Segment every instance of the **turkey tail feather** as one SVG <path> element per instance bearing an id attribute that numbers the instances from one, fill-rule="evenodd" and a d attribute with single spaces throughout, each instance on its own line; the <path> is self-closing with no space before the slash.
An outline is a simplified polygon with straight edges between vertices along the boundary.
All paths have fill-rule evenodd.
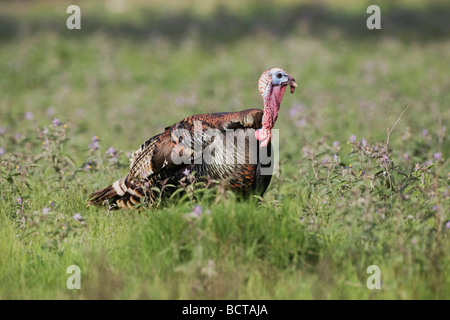
<path id="1" fill-rule="evenodd" d="M 95 192 L 90 195 L 89 200 L 89 205 L 100 205 L 102 204 L 104 200 L 108 200 L 117 195 L 112 186 L 111 184 L 110 186 Z"/>
<path id="2" fill-rule="evenodd" d="M 88 206 L 93 205 L 109 205 L 110 209 L 117 207 L 122 208 L 126 208 L 133 209 L 136 205 L 140 203 L 140 199 L 145 195 L 141 187 L 129 182 L 127 177 L 120 179 L 116 181 L 111 185 L 105 188 L 95 192 L 91 194 L 89 199 Z"/>

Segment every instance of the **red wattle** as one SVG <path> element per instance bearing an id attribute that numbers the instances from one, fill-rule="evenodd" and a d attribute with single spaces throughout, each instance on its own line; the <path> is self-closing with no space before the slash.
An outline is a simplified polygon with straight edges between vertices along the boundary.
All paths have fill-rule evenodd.
<path id="1" fill-rule="evenodd" d="M 271 139 L 271 131 L 266 129 L 264 127 L 260 129 L 255 131 L 255 137 L 259 142 L 260 140 L 260 145 L 263 147 L 267 146 Z"/>
<path id="2" fill-rule="evenodd" d="M 271 130 L 274 126 L 277 119 L 280 106 L 285 91 L 287 87 L 285 86 L 275 86 L 270 89 L 270 92 L 267 98 L 264 102 L 264 112 L 262 122 L 262 128 L 255 132 L 255 138 L 262 143 L 259 144 L 263 147 L 267 146 L 271 139 Z"/>

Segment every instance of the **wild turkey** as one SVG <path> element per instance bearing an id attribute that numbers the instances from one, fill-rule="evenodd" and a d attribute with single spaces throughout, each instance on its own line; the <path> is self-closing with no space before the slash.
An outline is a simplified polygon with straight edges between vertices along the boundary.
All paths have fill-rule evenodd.
<path id="1" fill-rule="evenodd" d="M 149 139 L 132 155 L 129 173 L 109 186 L 90 195 L 89 205 L 109 205 L 109 208 L 127 208 L 132 209 L 144 199 L 152 205 L 156 195 L 152 187 L 160 187 L 165 184 L 179 185 L 189 173 L 195 174 L 197 181 L 215 180 L 223 183 L 229 188 L 241 194 L 258 193 L 262 195 L 270 183 L 271 177 L 271 163 L 262 160 L 262 155 L 273 157 L 271 142 L 272 132 L 285 90 L 289 86 L 292 94 L 297 86 L 295 79 L 280 68 L 271 68 L 264 72 L 258 82 L 260 92 L 264 101 L 264 110 L 252 109 L 236 112 L 202 114 L 190 116 L 171 126 L 167 127 L 165 131 Z"/>

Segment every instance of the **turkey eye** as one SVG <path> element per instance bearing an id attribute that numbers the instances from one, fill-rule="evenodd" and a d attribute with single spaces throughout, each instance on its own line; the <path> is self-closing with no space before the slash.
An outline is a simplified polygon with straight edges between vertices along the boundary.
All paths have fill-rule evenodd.
<path id="1" fill-rule="evenodd" d="M 277 78 L 279 79 L 282 78 L 282 74 L 278 73 L 280 74 L 277 74 Z"/>

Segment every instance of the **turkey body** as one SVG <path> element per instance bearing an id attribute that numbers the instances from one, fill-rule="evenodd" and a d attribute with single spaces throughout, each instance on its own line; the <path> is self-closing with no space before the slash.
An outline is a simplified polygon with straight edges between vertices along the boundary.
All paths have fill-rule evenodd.
<path id="1" fill-rule="evenodd" d="M 297 86 L 295 79 L 280 68 L 272 68 L 264 71 L 258 82 L 258 87 L 264 103 L 264 110 L 250 109 L 238 112 L 210 113 L 190 116 L 167 128 L 161 133 L 148 140 L 132 155 L 129 173 L 109 186 L 91 194 L 89 205 L 107 205 L 111 208 L 133 208 L 144 200 L 151 206 L 158 195 L 156 190 L 160 190 L 174 187 L 195 181 L 218 182 L 237 193 L 244 195 L 257 194 L 262 195 L 269 185 L 273 170 L 272 130 L 278 117 L 278 113 L 285 90 L 289 86 L 292 94 Z"/>
<path id="2" fill-rule="evenodd" d="M 255 109 L 250 109 L 238 112 L 201 114 L 188 117 L 169 127 L 165 128 L 164 132 L 149 139 L 133 154 L 130 166 L 130 171 L 125 178 L 120 179 L 110 186 L 91 194 L 90 204 L 107 204 L 111 207 L 131 208 L 140 203 L 143 197 L 151 205 L 157 195 L 152 187 L 160 188 L 165 185 L 172 185 L 177 186 L 184 181 L 187 175 L 194 175 L 196 181 L 214 181 L 222 183 L 228 188 L 242 195 L 258 194 L 262 196 L 270 183 L 273 166 L 273 152 L 271 142 L 265 147 L 261 147 L 255 136 L 255 131 L 262 126 L 263 110 Z M 169 187 L 165 194 L 169 195 L 171 191 Z"/>

